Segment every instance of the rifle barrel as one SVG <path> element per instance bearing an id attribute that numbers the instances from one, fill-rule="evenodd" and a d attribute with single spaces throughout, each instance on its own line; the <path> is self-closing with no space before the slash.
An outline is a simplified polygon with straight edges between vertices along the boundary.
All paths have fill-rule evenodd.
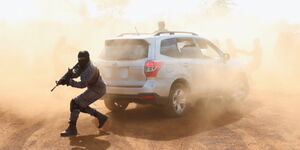
<path id="1" fill-rule="evenodd" d="M 57 86 L 59 85 L 56 85 L 51 89 L 51 93 Z"/>

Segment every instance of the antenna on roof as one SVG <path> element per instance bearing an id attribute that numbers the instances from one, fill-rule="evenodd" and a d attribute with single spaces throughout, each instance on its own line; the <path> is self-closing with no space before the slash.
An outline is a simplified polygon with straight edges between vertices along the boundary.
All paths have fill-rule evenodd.
<path id="1" fill-rule="evenodd" d="M 139 34 L 140 36 L 140 34 L 137 29 L 135 25 L 135 30 L 138 36 Z"/>

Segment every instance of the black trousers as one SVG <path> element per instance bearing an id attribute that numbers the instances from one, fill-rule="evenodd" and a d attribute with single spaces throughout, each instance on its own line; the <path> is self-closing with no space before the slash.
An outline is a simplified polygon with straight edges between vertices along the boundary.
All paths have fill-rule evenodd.
<path id="1" fill-rule="evenodd" d="M 89 105 L 93 103 L 99 99 L 105 94 L 106 90 L 106 89 L 101 90 L 103 91 L 98 92 L 92 91 L 94 90 L 87 89 L 87 90 L 78 96 L 71 100 L 70 106 L 70 110 L 71 114 L 70 115 L 69 122 L 75 125 L 78 119 L 79 115 L 80 112 L 87 113 L 98 118 L 99 117 L 106 117 L 95 109 L 90 107 Z"/>

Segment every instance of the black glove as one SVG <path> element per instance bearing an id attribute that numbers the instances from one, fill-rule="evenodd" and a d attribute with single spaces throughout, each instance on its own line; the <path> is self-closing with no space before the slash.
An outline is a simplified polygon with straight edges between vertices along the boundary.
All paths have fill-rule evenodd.
<path id="1" fill-rule="evenodd" d="M 69 80 L 63 78 L 59 80 L 57 84 L 60 85 L 67 85 L 68 87 L 69 83 Z"/>

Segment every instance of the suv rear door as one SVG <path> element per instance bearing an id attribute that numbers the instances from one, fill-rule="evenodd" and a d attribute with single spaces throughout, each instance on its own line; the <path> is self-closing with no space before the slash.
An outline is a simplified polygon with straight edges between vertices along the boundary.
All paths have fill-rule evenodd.
<path id="1" fill-rule="evenodd" d="M 105 48 L 102 52 L 100 56 L 100 62 L 99 67 L 102 75 L 107 85 L 113 87 L 142 87 L 146 81 L 146 77 L 144 71 L 144 65 L 148 58 L 151 54 L 152 44 L 148 44 L 151 42 L 143 39 L 116 39 L 112 40 L 105 40 Z"/>
<path id="2" fill-rule="evenodd" d="M 189 37 L 173 37 L 171 38 L 165 39 L 161 41 L 160 48 L 160 56 L 164 63 L 163 67 L 165 68 L 163 69 L 162 69 L 164 77 L 163 78 L 174 80 L 175 79 L 182 78 L 186 80 L 191 83 L 191 79 L 194 77 L 193 73 L 195 68 L 197 65 L 197 60 L 193 58 L 196 56 L 195 51 L 196 50 L 198 50 L 195 42 L 193 38 Z"/>

